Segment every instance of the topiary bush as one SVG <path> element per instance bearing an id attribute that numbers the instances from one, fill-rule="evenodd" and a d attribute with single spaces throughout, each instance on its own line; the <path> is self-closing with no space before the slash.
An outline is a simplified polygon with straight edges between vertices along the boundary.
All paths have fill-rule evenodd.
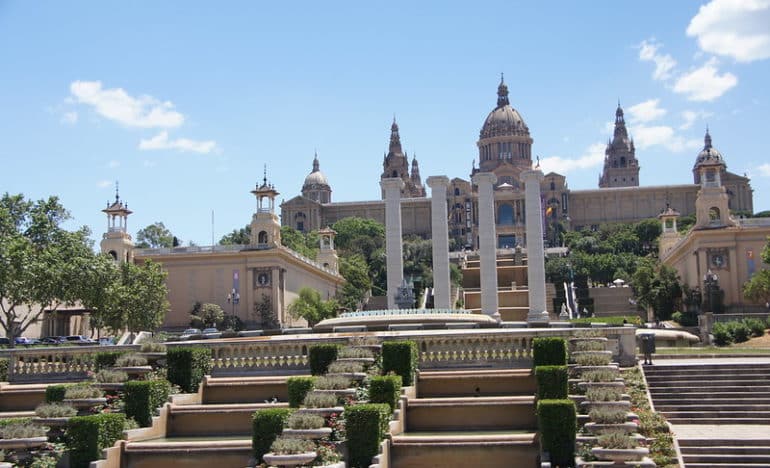
<path id="1" fill-rule="evenodd" d="M 5 358 L 1 358 L 3 359 L 0 359 L 0 382 L 4 382 L 7 381 L 8 368 L 9 364 L 9 360 Z"/>
<path id="2" fill-rule="evenodd" d="M 127 381 L 124 387 L 125 413 L 128 418 L 132 418 L 142 427 L 148 427 L 152 425 L 152 417 L 157 409 L 167 401 L 170 393 L 170 384 L 164 380 L 149 380 L 145 381 Z"/>
<path id="3" fill-rule="evenodd" d="M 538 421 L 541 434 L 541 443 L 543 450 L 549 452 L 551 463 L 557 466 L 570 466 L 574 465 L 577 421 L 577 412 L 574 404 L 570 399 L 539 400 L 537 406 Z"/>
<path id="4" fill-rule="evenodd" d="M 315 377 L 306 377 L 302 376 L 300 377 L 289 377 L 287 380 L 289 406 L 293 408 L 297 408 L 300 406 L 308 392 L 314 388 Z"/>
<path id="5" fill-rule="evenodd" d="M 286 408 L 270 408 L 256 411 L 252 418 L 252 448 L 254 453 L 254 457 L 258 463 L 262 462 L 264 454 L 269 453 L 271 445 L 281 433 L 286 422 L 293 410 Z"/>
<path id="6" fill-rule="evenodd" d="M 734 339 L 731 332 L 729 328 L 726 324 L 719 322 L 713 324 L 712 331 L 714 342 L 717 346 L 726 346 L 732 343 Z"/>
<path id="7" fill-rule="evenodd" d="M 210 372 L 211 364 L 211 353 L 209 348 L 201 347 L 175 347 L 167 349 L 167 364 L 168 370 L 167 375 L 168 379 L 171 383 L 179 386 L 183 392 L 196 392 L 200 383 L 205 375 Z"/>
<path id="8" fill-rule="evenodd" d="M 546 399 L 566 399 L 568 394 L 568 370 L 567 366 L 536 366 L 535 373 L 537 384 L 537 397 L 539 400 Z"/>
<path id="9" fill-rule="evenodd" d="M 387 375 L 385 376 L 375 376 L 371 378 L 369 390 L 369 401 L 372 403 L 388 403 L 391 412 L 396 410 L 401 393 L 402 381 L 401 376 L 395 375 Z"/>
<path id="10" fill-rule="evenodd" d="M 46 388 L 45 395 L 45 402 L 49 403 L 60 402 L 64 399 L 64 397 L 67 387 L 72 385 L 60 384 L 55 385 L 50 385 Z"/>
<path id="11" fill-rule="evenodd" d="M 418 360 L 418 351 L 417 344 L 413 341 L 388 341 L 383 343 L 382 348 L 382 372 L 385 374 L 392 372 L 401 377 L 403 386 L 411 386 L 414 382 L 414 375 L 417 368 Z"/>
<path id="12" fill-rule="evenodd" d="M 379 446 L 385 435 L 390 417 L 390 407 L 386 404 L 371 404 L 346 406 L 344 414 L 345 416 L 349 455 L 348 460 L 352 468 L 365 468 L 369 466 L 373 457 L 379 452 Z"/>
<path id="13" fill-rule="evenodd" d="M 118 413 L 102 413 L 94 415 L 70 418 L 66 433 L 70 454 L 70 465 L 74 468 L 85 468 L 89 466 L 91 461 L 98 460 L 101 456 L 102 450 L 111 446 L 122 437 L 125 421 L 125 415 Z"/>
<path id="14" fill-rule="evenodd" d="M 732 322 L 728 322 L 727 324 L 733 337 L 735 342 L 738 343 L 748 341 L 751 335 L 751 331 L 747 325 L 742 322 L 734 321 Z"/>
<path id="15" fill-rule="evenodd" d="M 311 374 L 314 375 L 322 375 L 326 373 L 330 363 L 337 359 L 338 353 L 340 346 L 335 344 L 321 344 L 311 346 L 308 351 L 308 355 Z"/>
<path id="16" fill-rule="evenodd" d="M 95 367 L 97 371 L 110 368 L 115 366 L 116 361 L 122 356 L 127 353 L 123 351 L 110 351 L 106 352 L 99 352 L 94 355 L 94 361 Z"/>
<path id="17" fill-rule="evenodd" d="M 765 325 L 763 321 L 757 319 L 751 318 L 743 319 L 743 323 L 750 329 L 752 337 L 760 337 L 764 335 L 765 329 Z"/>
<path id="18" fill-rule="evenodd" d="M 567 343 L 563 338 L 551 337 L 538 337 L 533 340 L 533 367 L 542 366 L 561 366 L 567 364 Z"/>

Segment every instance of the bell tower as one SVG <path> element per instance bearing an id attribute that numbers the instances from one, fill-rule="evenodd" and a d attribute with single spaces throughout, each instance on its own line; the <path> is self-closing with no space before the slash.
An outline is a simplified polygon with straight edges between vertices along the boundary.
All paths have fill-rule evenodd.
<path id="1" fill-rule="evenodd" d="M 280 221 L 275 213 L 275 199 L 279 193 L 275 189 L 273 185 L 268 183 L 265 170 L 263 183 L 250 192 L 257 198 L 257 206 L 256 211 L 252 217 L 250 245 L 252 248 L 263 249 L 275 248 L 281 245 Z"/>
<path id="2" fill-rule="evenodd" d="M 120 263 L 133 261 L 133 251 L 134 245 L 131 237 L 127 230 L 127 217 L 132 214 L 127 205 L 120 200 L 118 188 L 118 184 L 116 183 L 115 201 L 111 204 L 108 202 L 106 207 L 102 212 L 106 214 L 108 222 L 107 229 L 100 244 L 101 252 L 111 255 L 116 262 Z"/>
<path id="3" fill-rule="evenodd" d="M 722 184 L 721 177 L 725 170 L 725 163 L 720 153 L 713 149 L 711 137 L 707 129 L 704 141 L 705 145 L 699 156 L 696 168 L 699 175 L 700 185 L 696 200 L 696 220 L 695 229 L 723 227 L 735 225 L 729 214 L 729 199 L 726 189 Z"/>
<path id="4" fill-rule="evenodd" d="M 680 238 L 677 227 L 677 220 L 681 214 L 667 205 L 666 209 L 658 215 L 658 219 L 661 221 L 662 227 L 662 232 L 659 238 L 659 254 L 662 257 L 673 247 Z"/>
<path id="5" fill-rule="evenodd" d="M 320 240 L 320 248 L 315 260 L 325 267 L 335 272 L 338 272 L 338 257 L 334 245 L 334 236 L 336 235 L 336 231 L 327 226 L 327 227 L 318 231 L 318 233 Z"/>
<path id="6" fill-rule="evenodd" d="M 618 187 L 626 187 L 639 186 L 639 168 L 638 161 L 635 156 L 635 148 L 633 140 L 629 138 L 625 123 L 623 110 L 618 102 L 616 114 L 614 133 L 612 141 L 608 142 L 605 152 L 605 158 L 603 171 L 599 181 L 599 188 Z"/>

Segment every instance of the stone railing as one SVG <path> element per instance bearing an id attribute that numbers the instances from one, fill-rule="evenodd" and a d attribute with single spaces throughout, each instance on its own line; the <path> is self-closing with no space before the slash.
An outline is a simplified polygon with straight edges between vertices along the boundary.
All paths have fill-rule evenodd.
<path id="1" fill-rule="evenodd" d="M 368 337 L 377 336 L 381 341 L 396 340 L 412 340 L 417 342 L 419 350 L 419 367 L 426 369 L 446 369 L 470 367 L 509 368 L 525 368 L 531 365 L 532 341 L 539 336 L 571 336 L 578 329 L 566 328 L 532 329 L 528 328 L 504 329 L 482 329 L 468 330 L 426 330 L 267 336 L 250 339 L 242 338 L 234 340 L 208 340 L 193 342 L 167 343 L 168 347 L 181 346 L 204 346 L 212 350 L 212 375 L 270 374 L 308 372 L 308 350 L 312 345 L 324 343 L 345 343 L 352 337 L 364 335 Z M 31 382 L 45 380 L 72 380 L 85 377 L 89 371 L 94 372 L 93 354 L 105 351 L 137 350 L 138 346 L 32 348 L 0 351 L 0 357 L 9 358 L 9 382 Z M 618 362 L 627 366 L 635 361 L 635 327 L 596 329 L 609 338 L 609 346 Z"/>

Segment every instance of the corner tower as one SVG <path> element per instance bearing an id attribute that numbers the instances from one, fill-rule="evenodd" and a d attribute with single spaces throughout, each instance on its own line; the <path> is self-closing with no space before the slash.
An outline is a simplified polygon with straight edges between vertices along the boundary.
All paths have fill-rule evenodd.
<path id="1" fill-rule="evenodd" d="M 695 203 L 696 207 L 696 218 L 695 229 L 705 229 L 731 226 L 735 224 L 729 214 L 729 199 L 726 188 L 722 184 L 722 177 L 725 172 L 726 166 L 720 152 L 712 147 L 711 137 L 707 129 L 704 139 L 704 148 L 698 155 L 695 167 L 697 171 L 696 180 L 699 180 L 700 186 Z"/>
<path id="2" fill-rule="evenodd" d="M 113 257 L 113 259 L 120 263 L 133 261 L 133 251 L 134 245 L 131 237 L 127 230 L 127 217 L 133 212 L 128 209 L 128 206 L 120 200 L 117 183 L 116 186 L 115 200 L 111 205 L 108 201 L 106 208 L 101 211 L 107 215 L 108 225 L 107 232 L 103 234 L 103 238 L 100 244 L 100 249 L 102 253 L 107 253 Z"/>
<path id="3" fill-rule="evenodd" d="M 274 185 L 267 183 L 266 170 L 263 179 L 263 184 L 257 187 L 250 192 L 257 198 L 257 208 L 252 218 L 251 229 L 250 247 L 260 249 L 267 249 L 277 247 L 281 245 L 281 239 L 280 222 L 275 212 L 275 199 L 279 193 L 275 190 Z"/>
<path id="4" fill-rule="evenodd" d="M 639 167 L 638 162 L 635 156 L 635 149 L 633 140 L 629 138 L 624 119 L 623 110 L 618 102 L 616 114 L 614 133 L 612 141 L 608 143 L 605 153 L 604 167 L 599 182 L 599 188 L 620 187 L 630 187 L 639 186 Z"/>

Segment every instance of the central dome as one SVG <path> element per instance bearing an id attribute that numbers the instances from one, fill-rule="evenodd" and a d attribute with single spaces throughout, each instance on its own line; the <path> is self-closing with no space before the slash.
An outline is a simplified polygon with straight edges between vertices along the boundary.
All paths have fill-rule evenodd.
<path id="1" fill-rule="evenodd" d="M 482 127 L 480 134 L 481 139 L 499 136 L 520 135 L 529 136 L 529 130 L 519 112 L 510 106 L 508 95 L 508 87 L 502 80 L 498 88 L 498 96 L 497 107 L 489 113 Z"/>
<path id="2" fill-rule="evenodd" d="M 329 188 L 328 181 L 324 173 L 320 171 L 319 164 L 318 160 L 316 155 L 313 162 L 313 169 L 311 173 L 306 177 L 303 186 L 303 190 L 323 188 Z"/>
<path id="3" fill-rule="evenodd" d="M 697 169 L 701 165 L 705 163 L 718 164 L 725 165 L 723 157 L 721 153 L 717 149 L 712 146 L 712 139 L 707 129 L 704 139 L 704 148 L 698 155 L 693 169 Z"/>

